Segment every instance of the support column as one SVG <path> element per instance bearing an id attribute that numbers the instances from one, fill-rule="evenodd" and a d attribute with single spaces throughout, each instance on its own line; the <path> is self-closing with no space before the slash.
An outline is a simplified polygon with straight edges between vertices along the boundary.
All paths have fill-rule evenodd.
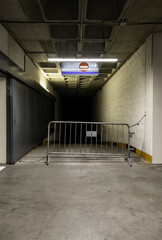
<path id="1" fill-rule="evenodd" d="M 153 163 L 158 164 L 162 164 L 162 33 L 155 33 L 153 36 Z"/>
<path id="2" fill-rule="evenodd" d="M 6 164 L 6 132 L 7 134 L 6 127 L 6 96 L 6 78 L 0 77 L 0 164 Z"/>

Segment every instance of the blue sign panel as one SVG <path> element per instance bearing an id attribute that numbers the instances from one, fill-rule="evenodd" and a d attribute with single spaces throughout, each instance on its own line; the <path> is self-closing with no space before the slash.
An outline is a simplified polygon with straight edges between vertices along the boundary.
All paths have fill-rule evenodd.
<path id="1" fill-rule="evenodd" d="M 98 63 L 94 62 L 63 62 L 62 65 L 62 75 L 65 76 L 69 75 L 74 76 L 97 76 L 99 71 L 98 68 Z"/>

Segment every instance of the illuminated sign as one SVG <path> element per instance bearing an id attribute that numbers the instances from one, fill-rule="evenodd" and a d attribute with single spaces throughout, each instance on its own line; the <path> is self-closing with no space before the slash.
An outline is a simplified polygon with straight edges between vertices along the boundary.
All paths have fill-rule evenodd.
<path id="1" fill-rule="evenodd" d="M 62 75 L 65 76 L 69 75 L 74 76 L 97 76 L 98 74 L 98 63 L 94 62 L 63 62 L 62 65 Z"/>

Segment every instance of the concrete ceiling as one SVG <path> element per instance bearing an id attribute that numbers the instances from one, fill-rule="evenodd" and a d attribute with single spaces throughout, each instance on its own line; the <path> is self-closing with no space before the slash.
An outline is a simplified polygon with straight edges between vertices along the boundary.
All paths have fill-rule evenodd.
<path id="1" fill-rule="evenodd" d="M 74 97 L 90 97 L 107 82 L 112 75 L 131 55 L 144 41 L 152 32 L 158 31 L 162 30 L 162 0 L 67 0 L 0 0 L 0 22 L 5 26 L 31 59 L 34 61 L 37 66 L 43 70 L 56 90 L 63 96 Z M 61 76 L 61 67 L 60 63 L 49 63 L 47 57 L 114 57 L 119 59 L 118 64 L 99 64 L 99 76 L 95 77 L 67 77 Z"/>

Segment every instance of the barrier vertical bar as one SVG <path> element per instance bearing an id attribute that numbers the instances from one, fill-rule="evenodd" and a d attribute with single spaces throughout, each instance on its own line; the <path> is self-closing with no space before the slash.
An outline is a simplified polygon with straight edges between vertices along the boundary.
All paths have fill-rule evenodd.
<path id="1" fill-rule="evenodd" d="M 128 124 L 128 148 L 127 159 L 130 166 L 132 166 L 132 164 L 130 160 L 130 127 Z"/>
<path id="2" fill-rule="evenodd" d="M 55 145 L 56 137 L 57 125 L 55 122 L 54 127 L 54 151 L 55 149 Z"/>
<path id="3" fill-rule="evenodd" d="M 97 147 L 98 141 L 97 143 L 98 130 L 98 124 L 96 124 L 96 154 L 97 152 Z"/>
<path id="4" fill-rule="evenodd" d="M 77 123 L 75 123 L 75 153 L 76 151 L 76 144 L 77 132 Z"/>
<path id="5" fill-rule="evenodd" d="M 106 134 L 105 132 L 106 136 L 106 148 L 107 150 L 108 140 L 108 125 L 106 125 Z"/>
<path id="6" fill-rule="evenodd" d="M 123 124 L 122 127 L 122 153 L 123 151 L 123 144 L 124 146 L 123 139 Z"/>
<path id="7" fill-rule="evenodd" d="M 49 140 L 50 136 L 50 124 L 52 123 L 49 123 L 48 126 L 48 133 L 47 146 L 47 160 L 46 164 L 49 165 L 50 158 L 49 151 L 49 144 L 50 138 Z"/>
<path id="8" fill-rule="evenodd" d="M 59 125 L 59 150 L 60 148 L 61 136 L 61 122 Z"/>
<path id="9" fill-rule="evenodd" d="M 80 154 L 81 152 L 81 147 L 82 135 L 82 124 L 81 122 L 80 131 Z"/>
<path id="10" fill-rule="evenodd" d="M 92 123 L 91 125 L 91 153 L 92 151 Z"/>
<path id="11" fill-rule="evenodd" d="M 64 135 L 64 151 L 65 153 L 66 140 L 66 124 L 65 122 Z"/>
<path id="12" fill-rule="evenodd" d="M 111 138 L 112 142 L 111 144 L 111 148 L 113 151 L 113 123 L 112 125 L 112 129 L 111 134 L 112 134 Z"/>
<path id="13" fill-rule="evenodd" d="M 117 126 L 117 151 L 118 149 L 118 124 Z"/>
<path id="14" fill-rule="evenodd" d="M 101 150 L 102 148 L 102 143 L 103 131 L 103 125 L 101 123 Z"/>
<path id="15" fill-rule="evenodd" d="M 70 125 L 70 133 L 69 146 L 69 152 L 71 152 L 71 132 L 72 128 L 71 127 L 71 122 Z"/>
<path id="16" fill-rule="evenodd" d="M 86 126 L 85 139 L 85 154 L 87 151 L 87 124 L 86 122 Z"/>

